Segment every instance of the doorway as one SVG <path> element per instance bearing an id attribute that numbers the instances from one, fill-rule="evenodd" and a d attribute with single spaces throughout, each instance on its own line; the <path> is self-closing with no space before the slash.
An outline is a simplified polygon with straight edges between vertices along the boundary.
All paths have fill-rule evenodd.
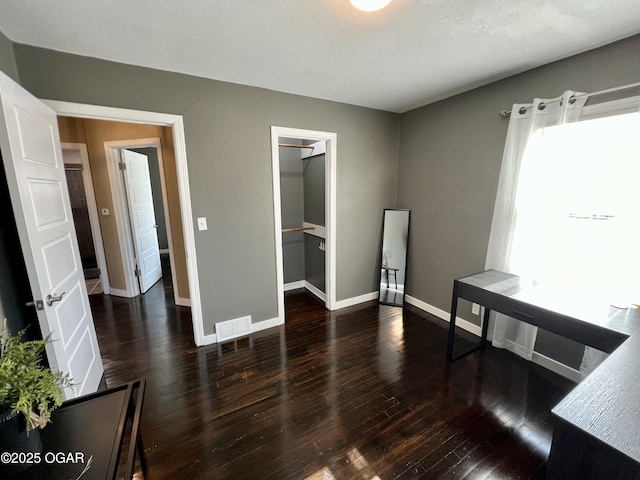
<path id="1" fill-rule="evenodd" d="M 214 340 L 205 338 L 203 325 L 199 283 L 197 268 L 193 222 L 191 214 L 191 206 L 183 118 L 176 115 L 99 106 L 47 100 L 43 101 L 60 116 L 133 123 L 137 124 L 166 126 L 171 128 L 171 139 L 174 147 L 176 172 L 175 185 L 179 195 L 179 205 L 175 205 L 181 214 L 182 220 L 182 230 L 180 238 L 174 238 L 175 241 L 183 241 L 186 259 L 186 275 L 188 279 L 188 287 L 195 344 L 199 346 L 209 343 Z"/>
<path id="2" fill-rule="evenodd" d="M 104 142 L 104 149 L 110 183 L 118 241 L 120 247 L 127 297 L 133 297 L 145 292 L 162 277 L 159 238 L 164 238 L 169 256 L 174 295 L 176 305 L 188 306 L 188 299 L 180 297 L 177 282 L 175 255 L 173 244 L 170 240 L 171 222 L 167 207 L 167 195 L 161 142 L 159 138 L 141 139 Z M 153 182 L 152 177 L 156 177 L 159 182 Z"/>
<path id="3" fill-rule="evenodd" d="M 110 294 L 110 288 L 108 274 L 97 209 L 87 148 L 85 144 L 63 142 L 61 144 L 69 193 L 84 274 L 88 294 Z"/>
<path id="4" fill-rule="evenodd" d="M 283 236 L 292 233 L 302 236 L 302 242 L 314 244 L 313 250 L 319 250 L 323 253 L 324 277 L 318 282 L 305 281 L 302 285 L 323 300 L 327 309 L 332 310 L 336 309 L 336 255 L 335 251 L 336 227 L 336 181 L 337 133 L 272 126 L 272 159 L 274 214 L 274 229 L 276 252 L 278 308 L 278 319 L 284 323 L 285 319 L 284 298 L 285 286 Z M 319 186 L 323 194 L 323 225 L 317 220 L 312 222 L 303 217 L 300 225 L 288 225 L 283 230 L 283 207 L 282 196 L 281 167 L 288 161 L 281 157 L 281 152 L 290 150 L 299 151 L 300 165 L 308 158 L 307 162 L 311 162 L 313 148 L 309 146 L 320 143 L 325 150 L 323 154 L 324 160 L 323 185 Z M 316 286 L 324 282 L 324 291 Z M 280 145 L 291 145 L 284 148 Z M 318 262 L 312 258 L 310 262 Z"/>

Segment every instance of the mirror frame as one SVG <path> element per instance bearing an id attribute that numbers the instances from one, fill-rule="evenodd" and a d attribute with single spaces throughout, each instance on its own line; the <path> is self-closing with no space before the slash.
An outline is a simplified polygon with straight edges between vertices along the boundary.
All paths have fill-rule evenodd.
<path id="1" fill-rule="evenodd" d="M 407 273 L 409 269 L 409 253 L 411 224 L 411 209 L 395 208 L 383 208 L 381 234 L 379 248 L 378 264 L 377 269 L 378 273 L 377 278 L 378 300 L 379 304 L 401 307 L 404 307 L 407 287 Z M 397 303 L 382 300 L 382 291 L 381 287 L 382 277 L 383 251 L 385 228 L 385 221 L 387 216 L 387 212 L 399 212 L 407 212 L 407 238 L 405 254 L 404 285 L 402 293 L 401 302 Z"/>

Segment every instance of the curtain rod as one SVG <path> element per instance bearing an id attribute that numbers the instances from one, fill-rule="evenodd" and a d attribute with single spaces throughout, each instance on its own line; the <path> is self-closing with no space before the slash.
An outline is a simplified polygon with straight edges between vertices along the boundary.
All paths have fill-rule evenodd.
<path id="1" fill-rule="evenodd" d="M 611 93 L 636 87 L 640 87 L 640 81 L 635 83 L 629 84 L 621 86 L 602 90 L 591 93 L 578 94 L 573 97 L 580 98 L 585 96 L 589 96 L 588 97 Z M 504 109 L 499 112 L 499 116 L 502 118 L 509 118 L 512 112 L 508 109 Z M 530 106 L 533 104 L 524 104 Z"/>

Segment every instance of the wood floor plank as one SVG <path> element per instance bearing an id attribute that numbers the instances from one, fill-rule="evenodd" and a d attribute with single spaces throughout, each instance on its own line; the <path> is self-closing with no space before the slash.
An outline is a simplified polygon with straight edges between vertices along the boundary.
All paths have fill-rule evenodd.
<path id="1" fill-rule="evenodd" d="M 106 384 L 111 386 L 145 376 L 148 383 L 141 426 L 152 479 L 361 479 L 474 478 L 542 478 L 552 433 L 550 409 L 574 384 L 510 354 L 490 348 L 449 364 L 445 363 L 447 324 L 412 308 L 384 307 L 373 302 L 329 313 L 317 299 L 303 290 L 286 293 L 286 325 L 221 345 L 194 347 L 189 308 L 173 306 L 170 279 L 165 279 L 140 298 L 124 299 L 102 295 L 90 296 L 105 372 Z"/>

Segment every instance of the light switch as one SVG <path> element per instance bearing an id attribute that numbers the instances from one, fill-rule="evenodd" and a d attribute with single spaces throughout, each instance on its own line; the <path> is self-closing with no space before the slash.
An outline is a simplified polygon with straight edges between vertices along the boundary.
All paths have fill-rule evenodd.
<path id="1" fill-rule="evenodd" d="M 206 217 L 198 217 L 197 220 L 198 230 L 200 231 L 208 230 Z"/>
<path id="2" fill-rule="evenodd" d="M 104 216 L 109 216 L 110 214 L 110 209 L 108 208 L 102 208 L 101 210 L 101 214 Z"/>

